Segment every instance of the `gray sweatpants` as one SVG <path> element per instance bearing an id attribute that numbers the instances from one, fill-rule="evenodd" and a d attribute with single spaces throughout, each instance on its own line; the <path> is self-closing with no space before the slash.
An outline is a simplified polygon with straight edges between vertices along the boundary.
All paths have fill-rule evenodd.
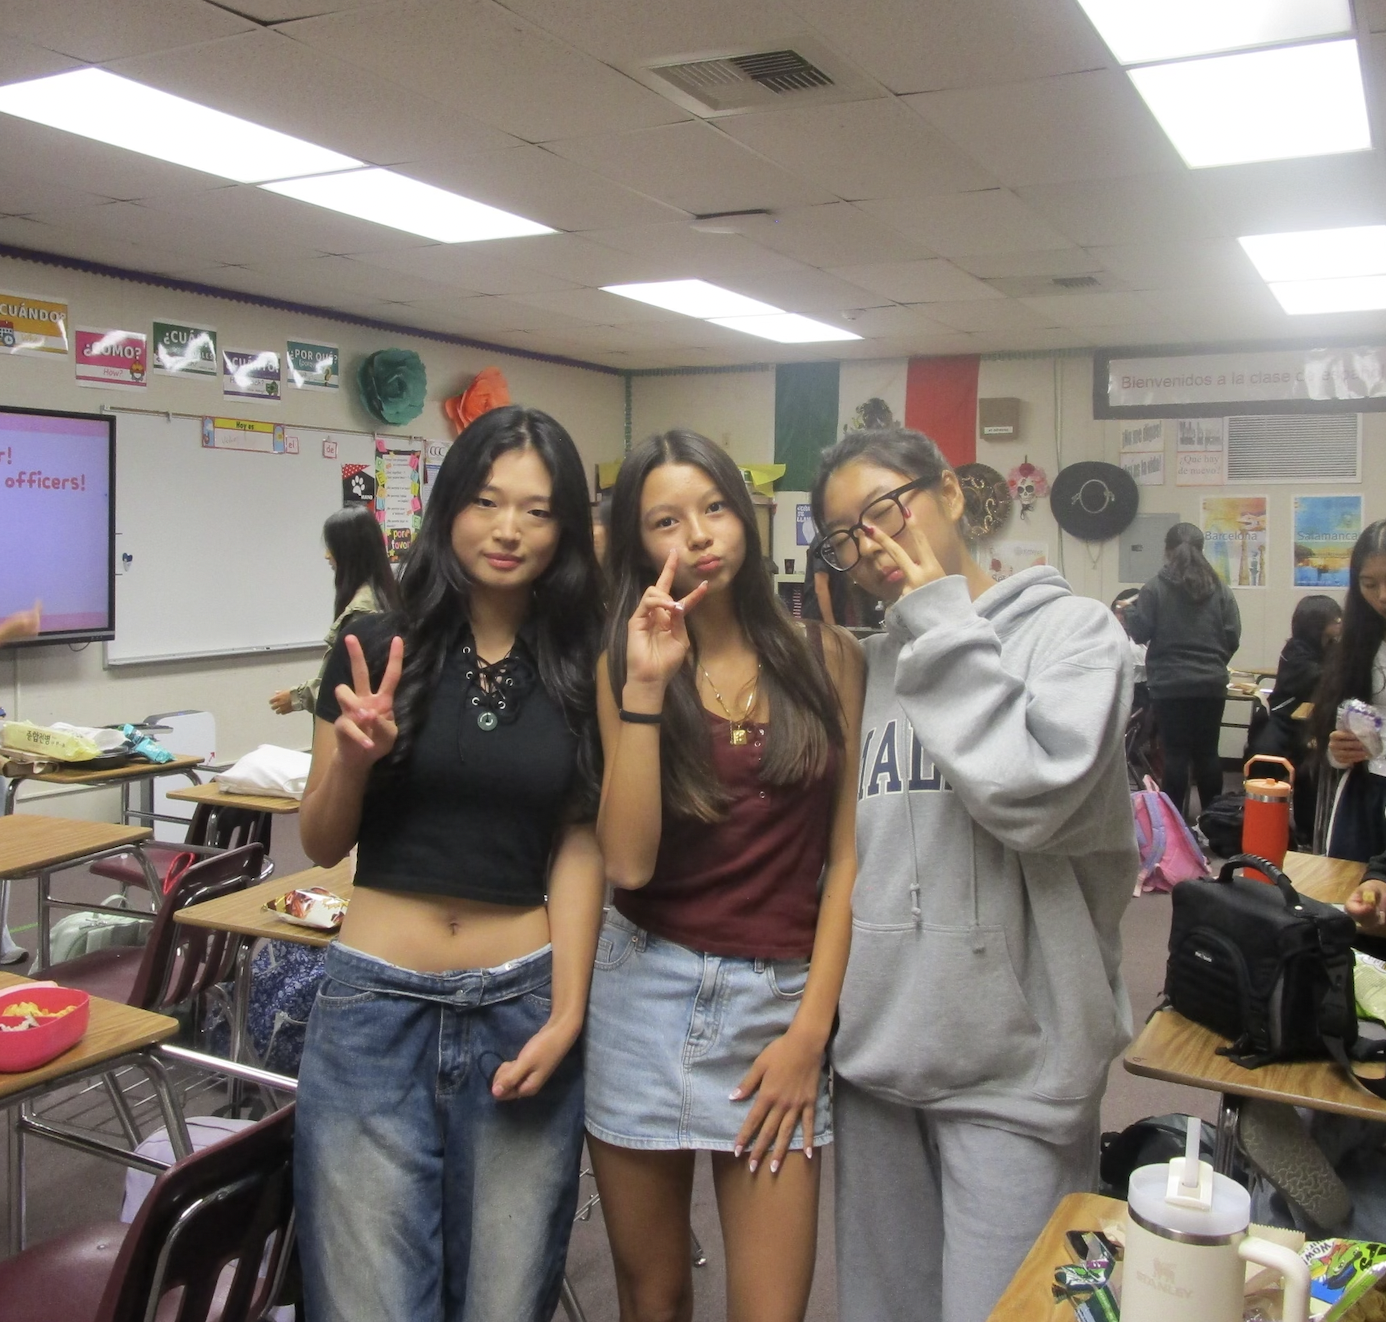
<path id="1" fill-rule="evenodd" d="M 1063 1195 L 1096 1188 L 1100 1135 L 1096 1102 L 1091 1125 L 1080 1140 L 1064 1146 L 879 1100 L 838 1077 L 834 1084 L 834 1143 L 839 1322 L 984 1322 Z"/>

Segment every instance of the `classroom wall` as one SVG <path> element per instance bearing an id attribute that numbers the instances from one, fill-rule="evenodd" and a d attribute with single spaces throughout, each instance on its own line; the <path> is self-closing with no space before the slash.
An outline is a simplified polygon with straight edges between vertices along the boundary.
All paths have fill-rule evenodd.
<path id="1" fill-rule="evenodd" d="M 1243 644 L 1233 662 L 1234 667 L 1274 669 L 1296 602 L 1311 590 L 1292 588 L 1292 496 L 1297 493 L 1364 493 L 1364 521 L 1386 517 L 1386 414 L 1363 415 L 1361 482 L 1354 484 L 1231 484 L 1220 487 L 1181 487 L 1173 484 L 1173 442 L 1167 437 L 1167 485 L 1141 488 L 1141 511 L 1167 513 L 1198 524 L 1202 496 L 1267 494 L 1271 527 L 1267 588 L 1235 590 L 1243 621 Z M 1092 359 L 1086 355 L 983 358 L 980 368 L 979 398 L 1012 397 L 1022 400 L 1022 438 L 1014 442 L 977 441 L 977 459 L 1006 475 L 1025 458 L 1043 468 L 1051 480 L 1061 466 L 1086 459 L 1120 463 L 1121 421 L 1092 418 Z M 743 374 L 636 377 L 633 390 L 634 437 L 659 428 L 690 424 L 716 439 L 764 436 L 767 460 L 773 453 L 774 370 Z M 1076 592 L 1108 602 L 1127 584 L 1119 579 L 1119 544 L 1115 539 L 1095 547 L 1060 532 L 1044 499 L 1026 520 L 1014 509 L 1005 527 L 978 549 L 986 554 L 996 542 L 1038 542 L 1047 546 L 1049 562 L 1061 569 Z M 844 364 L 853 374 L 868 366 L 886 383 L 903 374 L 903 364 Z M 786 519 L 777 517 L 776 559 L 796 553 L 788 543 Z"/>
<path id="2" fill-rule="evenodd" d="M 387 347 L 414 348 L 421 356 L 428 372 L 429 400 L 422 415 L 398 432 L 432 438 L 452 437 L 440 401 L 459 392 L 482 366 L 497 365 L 506 374 L 514 399 L 552 412 L 572 433 L 590 474 L 595 463 L 619 457 L 623 449 L 624 395 L 620 376 L 519 358 L 208 297 L 167 291 L 131 282 L 0 258 L 0 290 L 67 301 L 73 325 L 147 330 L 155 317 L 214 326 L 224 346 L 271 347 L 291 337 L 337 344 L 342 348 L 343 387 L 333 394 L 287 390 L 280 405 L 223 401 L 219 382 L 193 382 L 152 376 L 148 388 L 138 393 L 79 387 L 70 357 L 33 358 L 0 354 L 0 403 L 95 413 L 102 404 L 259 418 L 330 429 L 390 432 L 373 422 L 357 402 L 350 375 L 363 354 Z M 313 677 L 319 658 L 312 652 L 104 668 L 100 643 L 76 649 L 65 645 L 7 650 L 0 657 L 0 706 L 22 719 L 97 724 L 134 720 L 158 711 L 203 707 L 217 715 L 219 757 L 233 758 L 264 741 L 307 748 L 312 730 L 307 715 L 275 716 L 266 703 L 271 692 Z M 170 547 L 170 553 L 205 557 L 210 588 L 229 563 L 218 547 Z M 169 493 L 150 492 L 148 510 L 153 519 Z M 326 580 L 321 629 L 330 623 L 330 580 Z M 218 493 L 211 486 L 197 497 L 215 502 Z"/>

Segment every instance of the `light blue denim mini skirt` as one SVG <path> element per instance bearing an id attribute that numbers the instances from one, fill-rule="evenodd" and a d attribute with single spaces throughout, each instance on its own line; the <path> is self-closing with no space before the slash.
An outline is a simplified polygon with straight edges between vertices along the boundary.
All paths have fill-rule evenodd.
<path id="1" fill-rule="evenodd" d="M 586 1128 L 591 1135 L 613 1145 L 634 1149 L 731 1151 L 752 1102 L 728 1099 L 761 1051 L 787 1030 L 803 997 L 809 966 L 808 959 L 757 959 L 706 954 L 652 935 L 610 908 L 599 937 L 586 1026 Z M 813 1143 L 815 1149 L 832 1141 L 827 1071 L 825 1066 L 817 1097 Z M 791 1147 L 803 1148 L 802 1129 L 797 1129 Z"/>

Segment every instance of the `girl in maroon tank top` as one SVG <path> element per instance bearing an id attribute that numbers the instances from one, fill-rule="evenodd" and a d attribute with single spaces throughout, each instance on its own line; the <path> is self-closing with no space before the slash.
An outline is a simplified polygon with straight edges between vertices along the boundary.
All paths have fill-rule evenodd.
<path id="1" fill-rule="evenodd" d="M 588 1017 L 586 1098 L 589 1144 L 616 1268 L 622 1321 L 691 1315 L 690 1200 L 695 1152 L 710 1151 L 727 1260 L 727 1315 L 732 1319 L 802 1320 L 811 1285 L 816 1241 L 819 1146 L 831 1140 L 824 1060 L 850 943 L 856 768 L 863 674 L 860 650 L 851 636 L 827 627 L 806 636 L 781 608 L 763 564 L 753 507 L 738 469 L 720 448 L 692 432 L 675 431 L 646 440 L 626 459 L 614 491 L 609 549 L 613 604 L 597 691 L 606 768 L 597 830 L 615 897 L 599 942 Z"/>

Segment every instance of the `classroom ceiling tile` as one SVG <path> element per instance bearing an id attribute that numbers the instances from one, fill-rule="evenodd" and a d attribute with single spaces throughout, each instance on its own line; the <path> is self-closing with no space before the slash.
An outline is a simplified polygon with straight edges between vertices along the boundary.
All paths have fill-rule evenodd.
<path id="1" fill-rule="evenodd" d="M 872 4 L 845 5 L 839 0 L 789 0 L 795 10 L 834 46 L 898 94 L 949 88 L 987 87 L 1106 66 L 1112 58 L 1076 4 L 1043 0 L 932 0 L 926 8 L 911 0 L 876 0 Z"/>
<path id="2" fill-rule="evenodd" d="M 806 26 L 788 5 L 772 0 L 759 0 L 752 6 L 741 0 L 681 0 L 679 4 L 653 5 L 646 0 L 614 0 L 576 5 L 567 0 L 505 0 L 505 7 L 553 35 L 613 65 L 626 66 L 779 48 L 790 35 Z"/>
<path id="3" fill-rule="evenodd" d="M 1253 283 L 1207 287 L 1166 288 L 1143 291 L 1140 296 L 1144 304 L 1155 309 L 1164 320 L 1193 324 L 1221 317 L 1226 318 L 1256 319 L 1282 328 L 1292 324 L 1267 285 L 1259 280 Z"/>
<path id="4" fill-rule="evenodd" d="M 81 67 L 81 62 L 73 58 L 6 35 L 0 42 L 0 85 L 30 80 L 55 74 Z"/>
<path id="5" fill-rule="evenodd" d="M 1230 231 L 1217 209 L 1200 192 L 1186 170 L 1134 176 L 1117 179 L 1046 184 L 1018 189 L 1021 199 L 1062 233 L 1083 247 L 1131 245 L 1152 242 L 1166 243 L 1226 236 Z"/>
<path id="6" fill-rule="evenodd" d="M 521 144 L 504 150 L 479 154 L 448 154 L 412 161 L 405 170 L 419 179 L 560 230 L 583 231 L 688 220 L 687 213 L 609 181 L 543 147 Z"/>
<path id="7" fill-rule="evenodd" d="M 933 318 L 927 305 L 908 307 L 897 304 L 855 310 L 848 316 L 839 315 L 825 319 L 868 339 L 873 339 L 903 336 L 933 338 L 955 336 L 958 332 L 956 328 Z"/>
<path id="8" fill-rule="evenodd" d="M 596 326 L 646 326 L 650 323 L 679 318 L 679 314 L 599 289 L 585 288 L 565 291 L 510 295 L 514 300 L 541 309 L 548 309 Z"/>
<path id="9" fill-rule="evenodd" d="M 1092 248 L 1089 252 L 1090 257 L 1121 278 L 1134 290 L 1166 289 L 1263 283 L 1243 248 L 1233 239 L 1208 239 L 1179 244 L 1147 244 Z"/>
<path id="10" fill-rule="evenodd" d="M 1048 249 L 1071 249 L 1075 246 L 1008 190 L 1000 188 L 925 199 L 868 201 L 860 203 L 861 208 L 909 238 L 915 239 L 940 256 L 948 257 L 992 253 L 1025 252 Z"/>
<path id="11" fill-rule="evenodd" d="M 736 291 L 787 310 L 809 315 L 836 313 L 886 305 L 894 301 L 829 272 L 807 267 L 783 271 L 748 273 L 737 281 Z"/>
<path id="12" fill-rule="evenodd" d="M 994 300 L 979 299 L 957 302 L 932 302 L 922 305 L 923 309 L 932 320 L 956 330 L 972 333 L 1017 333 L 1056 327 L 1056 321 L 1052 316 L 1035 310 L 1014 299 L 1006 298 Z"/>
<path id="13" fill-rule="evenodd" d="M 620 252 L 585 235 L 573 234 L 534 235 L 518 239 L 489 241 L 467 246 L 487 251 L 516 266 L 553 276 L 572 284 L 596 288 L 604 285 L 665 277 L 654 271 L 659 264 L 649 259 Z"/>
<path id="14" fill-rule="evenodd" d="M 1193 172 L 1193 183 L 1208 209 L 1219 218 L 1224 235 L 1231 236 L 1382 223 L 1386 218 L 1386 165 L 1378 152 L 1371 152 L 1238 166 Z"/>
<path id="15" fill-rule="evenodd" d="M 1375 33 L 1386 32 L 1386 0 L 1356 0 L 1355 9 L 1359 23 L 1364 23 L 1369 31 Z"/>
<path id="16" fill-rule="evenodd" d="M 235 0 L 235 11 L 263 24 L 278 24 L 297 19 L 383 7 L 382 0 L 287 0 Z"/>
<path id="17" fill-rule="evenodd" d="M 547 327 L 567 328 L 575 332 L 582 328 L 582 322 L 549 309 L 536 308 L 504 296 L 481 296 L 457 300 L 418 300 L 413 305 L 422 308 L 453 308 L 456 314 L 455 327 L 462 334 L 484 331 L 542 331 Z"/>
<path id="18" fill-rule="evenodd" d="M 694 215 L 763 207 L 776 210 L 834 200 L 831 192 L 800 179 L 761 158 L 707 122 L 691 121 L 655 128 L 582 137 L 569 136 L 547 144 L 554 153 L 630 189 Z"/>
<path id="19" fill-rule="evenodd" d="M 324 300 L 355 296 L 400 302 L 430 301 L 437 298 L 439 291 L 435 282 L 371 264 L 349 257 L 324 254 L 285 262 L 252 263 L 251 269 L 269 276 L 273 288 L 281 277 L 319 289 Z"/>
<path id="20" fill-rule="evenodd" d="M 1061 351 L 1088 347 L 1092 342 L 1091 338 L 1075 328 L 1047 328 L 1012 332 L 1001 331 L 981 332 L 976 335 L 976 350 L 981 353 L 1031 353 L 1049 350 Z"/>
<path id="21" fill-rule="evenodd" d="M 85 0 L 6 0 L 0 7 L 0 37 L 19 39 L 88 62 L 98 63 L 210 40 L 253 29 L 253 23 L 235 14 L 229 6 L 193 0 L 102 0 L 98 5 Z"/>
<path id="22" fill-rule="evenodd" d="M 15 217 L 0 216 L 0 242 L 48 253 L 53 253 L 120 268 L 200 280 L 211 283 L 206 274 L 206 264 L 194 256 L 134 244 L 123 238 L 98 236 L 84 230 L 44 223 L 27 216 Z M 62 271 L 54 271 L 41 276 L 42 286 L 24 291 L 41 297 L 45 291 L 60 290 L 65 277 Z"/>
<path id="23" fill-rule="evenodd" d="M 754 231 L 754 240 L 757 244 L 812 266 L 827 268 L 857 264 L 909 261 L 933 256 L 924 246 L 907 239 L 850 203 L 837 202 L 825 205 L 793 209 L 777 214 L 772 225 Z"/>
<path id="24" fill-rule="evenodd" d="M 905 98 L 906 104 L 979 161 L 1003 184 L 1012 187 L 1044 185 L 1067 181 L 1114 178 L 1162 170 L 1183 169 L 1181 159 L 1122 72 L 1102 69 L 1000 86 L 926 93 Z"/>
<path id="25" fill-rule="evenodd" d="M 874 263 L 835 267 L 831 273 L 900 303 L 954 302 L 967 300 L 1000 299 L 1003 295 L 942 258 L 917 261 Z"/>
<path id="26" fill-rule="evenodd" d="M 1047 319 L 1049 324 L 1079 328 L 1131 325 L 1157 321 L 1156 312 L 1143 296 L 1128 292 L 1101 292 L 1096 294 L 1029 297 L 1019 301 Z"/>
<path id="27" fill-rule="evenodd" d="M 0 169 L 0 215 L 12 215 L 39 212 L 51 213 L 93 205 L 98 200 L 91 195 L 33 175 L 20 174 Z"/>
<path id="28" fill-rule="evenodd" d="M 1088 252 L 1078 247 L 1025 252 L 963 254 L 949 260 L 969 273 L 984 280 L 1013 277 L 1068 277 L 1098 272 L 1103 269 L 1100 261 Z"/>
<path id="29" fill-rule="evenodd" d="M 648 127 L 688 119 L 685 112 L 620 72 L 550 36 L 491 0 L 419 0 L 284 24 L 279 30 L 296 40 L 395 83 L 409 94 L 416 94 L 465 112 L 529 142 Z"/>
<path id="30" fill-rule="evenodd" d="M 117 63 L 112 71 L 374 164 L 395 165 L 422 159 L 498 150 L 519 144 L 519 139 L 453 107 L 430 101 L 387 80 L 291 39 L 278 30 L 258 29 L 215 42 Z"/>
<path id="31" fill-rule="evenodd" d="M 996 182 L 970 158 L 897 100 L 888 98 L 725 117 L 716 122 L 719 129 L 771 161 L 845 200 L 918 198 L 990 187 Z"/>
<path id="32" fill-rule="evenodd" d="M 769 250 L 739 234 L 709 234 L 692 229 L 686 221 L 652 226 L 625 227 L 584 233 L 584 238 L 641 260 L 652 273 L 629 279 L 666 279 L 696 277 L 722 284 L 738 281 L 744 276 L 807 270 L 803 263 Z M 604 280 L 596 283 L 613 283 L 617 281 Z"/>
<path id="33" fill-rule="evenodd" d="M 440 296 L 446 291 L 487 295 L 544 292 L 575 288 L 580 282 L 566 280 L 521 267 L 490 252 L 475 252 L 476 244 L 443 245 L 433 244 L 422 247 L 360 255 L 360 260 L 368 264 L 417 276 L 433 283 L 438 287 Z"/>

